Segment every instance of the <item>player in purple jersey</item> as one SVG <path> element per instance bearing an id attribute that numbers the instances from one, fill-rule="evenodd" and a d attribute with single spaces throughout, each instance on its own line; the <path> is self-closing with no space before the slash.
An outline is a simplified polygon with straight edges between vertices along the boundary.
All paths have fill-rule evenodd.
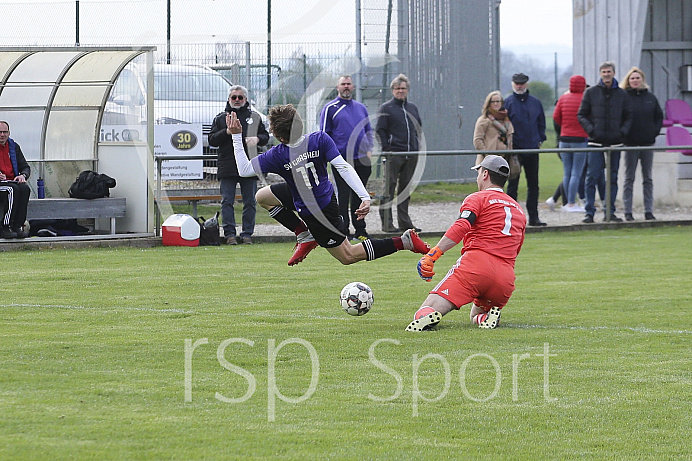
<path id="1" fill-rule="evenodd" d="M 326 248 L 335 258 L 345 265 L 364 260 L 373 260 L 405 249 L 425 255 L 430 247 L 420 239 L 413 229 L 406 230 L 402 236 L 384 239 L 369 239 L 361 243 L 352 244 L 348 241 L 332 184 L 328 179 L 327 163 L 331 164 L 361 199 L 362 203 L 356 211 L 357 219 L 364 219 L 370 210 L 370 196 L 352 166 L 343 159 L 331 138 L 325 132 L 316 132 L 302 136 L 303 123 L 293 105 L 275 105 L 269 112 L 270 129 L 281 143 L 251 160 L 247 159 L 242 146 L 241 125 L 234 113 L 227 115 L 227 125 L 233 136 L 237 164 L 240 176 L 263 175 L 267 173 L 279 174 L 286 182 L 264 187 L 258 191 L 256 197 L 259 205 L 268 210 L 273 218 L 297 235 L 298 241 L 293 255 L 287 264 L 294 265 L 302 261 L 312 249 L 319 245 Z"/>

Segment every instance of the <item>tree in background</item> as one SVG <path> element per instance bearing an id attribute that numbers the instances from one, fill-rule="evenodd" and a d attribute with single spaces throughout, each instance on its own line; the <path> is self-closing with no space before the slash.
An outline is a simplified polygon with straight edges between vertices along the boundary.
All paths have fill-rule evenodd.
<path id="1" fill-rule="evenodd" d="M 542 81 L 529 81 L 528 86 L 531 95 L 539 99 L 543 106 L 545 110 L 547 110 L 555 106 L 555 93 L 554 88 L 550 85 Z"/>
<path id="2" fill-rule="evenodd" d="M 530 77 L 529 88 L 532 94 L 540 99 L 545 108 L 553 107 L 555 103 L 555 90 L 554 86 L 555 76 L 555 71 L 554 66 L 544 64 L 539 60 L 532 57 L 528 54 L 517 55 L 511 51 L 501 50 L 501 65 L 500 90 L 504 96 L 511 94 L 511 76 L 516 73 L 521 72 Z M 558 97 L 569 88 L 569 79 L 572 74 L 572 65 L 558 69 Z M 533 90 L 532 83 L 540 82 L 546 84 L 550 89 L 550 96 L 545 100 L 534 92 L 544 90 L 540 89 Z"/>

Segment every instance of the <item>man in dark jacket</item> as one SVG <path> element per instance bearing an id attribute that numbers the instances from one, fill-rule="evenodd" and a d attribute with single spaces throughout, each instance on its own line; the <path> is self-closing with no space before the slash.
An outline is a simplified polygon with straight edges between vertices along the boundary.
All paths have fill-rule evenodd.
<path id="1" fill-rule="evenodd" d="M 243 142 L 245 150 L 250 158 L 257 155 L 257 146 L 266 145 L 269 139 L 269 135 L 262 121 L 261 115 L 252 109 L 249 102 L 247 89 L 240 85 L 234 85 L 229 90 L 229 95 L 225 111 L 217 115 L 214 120 L 208 138 L 210 146 L 218 147 L 217 175 L 220 181 L 220 190 L 222 198 L 222 220 L 226 244 L 235 245 L 239 242 L 236 238 L 236 223 L 233 204 L 235 200 L 237 184 L 240 184 L 243 205 L 242 220 L 242 230 L 240 236 L 240 243 L 252 244 L 251 237 L 254 231 L 256 211 L 256 203 L 255 196 L 257 189 L 257 177 L 244 178 L 239 175 L 235 159 L 232 135 L 230 129 L 230 114 L 235 112 L 242 125 Z"/>
<path id="2" fill-rule="evenodd" d="M 589 146 L 599 147 L 621 146 L 630 129 L 631 121 L 631 114 L 630 105 L 626 92 L 619 87 L 615 77 L 615 64 L 611 61 L 606 61 L 599 66 L 600 80 L 598 84 L 587 89 L 577 114 L 577 118 L 589 137 Z M 584 223 L 593 223 L 595 211 L 595 196 L 596 188 L 604 172 L 605 163 L 604 154 L 599 152 L 587 152 L 585 189 L 586 201 Z M 617 222 L 623 221 L 615 215 L 615 200 L 618 188 L 617 181 L 620 159 L 620 150 L 610 151 L 611 182 L 610 195 L 610 217 L 606 216 L 606 220 Z"/>
<path id="3" fill-rule="evenodd" d="M 10 131 L 8 122 L 0 120 L 0 204 L 2 208 L 0 238 L 28 238 L 28 232 L 24 231 L 23 227 L 26 220 L 30 191 L 27 181 L 31 173 L 31 169 L 26 161 L 19 144 L 9 137 Z"/>
<path id="4" fill-rule="evenodd" d="M 513 141 L 513 149 L 538 149 L 546 139 L 545 130 L 546 126 L 544 110 L 540 100 L 530 95 L 527 86 L 529 77 L 522 73 L 512 75 L 512 85 L 513 93 L 505 99 L 505 107 L 514 128 Z M 518 154 L 519 160 L 524 170 L 527 188 L 526 210 L 529 218 L 528 222 L 529 226 L 546 226 L 545 222 L 540 221 L 538 214 L 539 180 L 539 154 Z M 508 180 L 507 192 L 513 199 L 517 201 L 519 177 Z"/>
<path id="5" fill-rule="evenodd" d="M 404 74 L 399 74 L 390 84 L 393 98 L 378 108 L 376 132 L 383 153 L 392 152 L 414 152 L 420 150 L 419 139 L 419 134 L 422 129 L 422 123 L 416 106 L 407 100 L 409 89 L 409 80 Z M 399 155 L 386 158 L 387 187 L 380 205 L 380 216 L 382 220 L 382 229 L 386 232 L 399 232 L 399 230 L 414 229 L 420 233 L 420 229 L 414 226 L 408 213 L 408 207 L 412 190 L 415 186 L 411 183 L 417 164 L 417 155 Z M 394 228 L 391 209 L 395 191 L 397 195 L 397 206 L 398 228 Z"/>

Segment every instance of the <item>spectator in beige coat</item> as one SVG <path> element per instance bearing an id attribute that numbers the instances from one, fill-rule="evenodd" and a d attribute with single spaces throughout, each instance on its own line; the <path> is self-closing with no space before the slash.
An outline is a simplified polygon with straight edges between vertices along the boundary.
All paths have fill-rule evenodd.
<path id="1" fill-rule="evenodd" d="M 475 126 L 473 139 L 474 147 L 478 150 L 483 151 L 506 150 L 512 149 L 512 139 L 514 131 L 513 125 L 510 121 L 504 106 L 504 100 L 500 92 L 496 90 L 487 95 L 482 107 L 481 115 L 477 120 Z M 480 164 L 486 154 L 478 154 L 476 160 L 476 164 Z M 511 156 L 508 155 L 502 155 L 507 159 Z"/>

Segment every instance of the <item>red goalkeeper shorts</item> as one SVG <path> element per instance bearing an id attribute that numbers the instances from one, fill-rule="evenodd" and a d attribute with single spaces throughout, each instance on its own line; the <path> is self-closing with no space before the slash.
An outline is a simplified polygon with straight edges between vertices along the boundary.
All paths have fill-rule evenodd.
<path id="1" fill-rule="evenodd" d="M 434 289 L 429 293 L 438 295 L 453 303 L 457 310 L 462 306 L 471 302 L 487 311 L 492 307 L 502 308 L 506 305 L 515 288 L 515 275 L 513 266 L 503 260 L 482 251 L 475 250 L 464 253 Z"/>

